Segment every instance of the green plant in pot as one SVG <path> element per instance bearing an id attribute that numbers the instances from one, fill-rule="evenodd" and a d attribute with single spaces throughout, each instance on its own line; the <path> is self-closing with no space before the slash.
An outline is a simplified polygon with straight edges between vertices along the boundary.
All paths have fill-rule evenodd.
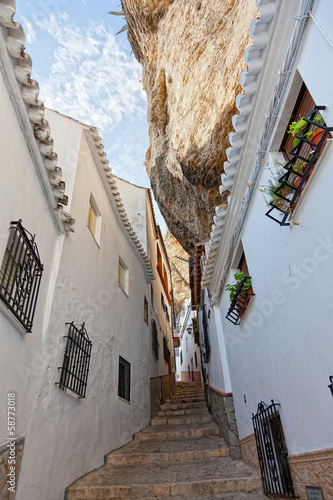
<path id="1" fill-rule="evenodd" d="M 252 288 L 251 279 L 248 277 L 245 278 L 244 274 L 241 270 L 241 272 L 237 273 L 234 274 L 234 279 L 235 277 L 236 282 L 232 284 L 228 284 L 225 289 L 230 292 L 229 293 L 230 301 L 232 301 L 235 297 L 235 295 L 242 280 L 244 280 L 241 290 L 242 293 Z"/>
<path id="2" fill-rule="evenodd" d="M 292 198 L 293 192 L 292 188 L 287 185 L 289 184 L 284 184 L 277 194 L 275 191 L 283 185 L 279 180 L 285 172 L 281 170 L 276 172 L 272 179 L 269 180 L 268 185 L 265 189 L 264 192 L 269 195 L 269 200 L 265 200 L 268 204 L 272 204 L 284 212 L 289 211 L 289 206 L 288 202 L 280 197 L 282 196 L 287 199 Z"/>
<path id="3" fill-rule="evenodd" d="M 301 139 L 297 137 L 296 136 L 304 130 L 308 124 L 309 123 L 303 119 L 305 118 L 303 118 L 299 120 L 291 123 L 289 128 L 288 133 L 291 133 L 294 138 L 293 145 L 295 147 L 299 145 L 301 141 Z M 321 115 L 322 114 L 319 114 L 313 118 L 313 121 L 319 125 L 323 125 L 324 121 Z M 317 125 L 314 129 L 310 130 L 307 131 L 302 137 L 308 138 L 310 140 L 310 136 L 318 129 Z"/>

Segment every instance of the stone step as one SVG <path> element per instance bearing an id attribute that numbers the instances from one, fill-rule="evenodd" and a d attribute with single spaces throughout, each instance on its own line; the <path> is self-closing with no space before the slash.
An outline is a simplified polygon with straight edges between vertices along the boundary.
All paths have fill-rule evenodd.
<path id="1" fill-rule="evenodd" d="M 200 408 L 207 408 L 206 402 L 195 402 L 177 403 L 173 402 L 171 403 L 165 403 L 161 406 L 161 410 L 177 410 L 181 409 Z"/>
<path id="2" fill-rule="evenodd" d="M 209 414 L 208 409 L 205 407 L 199 407 L 197 408 L 182 409 L 176 410 L 177 409 L 171 410 L 159 410 L 157 414 L 157 416 L 162 416 L 160 417 L 166 416 L 170 416 L 175 415 L 179 416 L 184 415 L 198 415 L 200 414 L 205 415 Z"/>
<path id="3" fill-rule="evenodd" d="M 135 463 L 146 463 L 180 461 L 199 460 L 205 458 L 229 456 L 229 449 L 223 438 L 215 436 L 208 436 L 199 438 L 168 440 L 162 443 L 159 441 L 133 441 L 124 447 L 109 454 L 106 458 L 107 463 L 115 465 Z"/>
<path id="4" fill-rule="evenodd" d="M 166 400 L 167 404 L 169 402 L 192 402 L 205 401 L 205 399 L 204 395 L 185 395 L 187 396 L 180 395 L 176 395 Z"/>
<path id="5" fill-rule="evenodd" d="M 167 498 L 172 498 L 172 500 L 210 500 L 214 499 L 231 500 L 267 500 L 268 497 L 265 497 L 261 491 L 261 490 L 256 491 L 258 492 L 250 493 L 241 492 L 235 493 L 225 493 L 225 492 L 203 495 L 197 496 L 179 496 L 179 495 L 171 497 L 160 496 L 156 497 L 145 497 L 137 498 L 137 500 L 164 500 Z M 123 500 L 131 500 L 127 498 Z"/>
<path id="6" fill-rule="evenodd" d="M 166 425 L 181 425 L 190 424 L 203 423 L 212 422 L 212 417 L 209 412 L 205 412 L 202 416 L 202 414 L 193 416 L 175 416 L 155 417 L 151 422 L 151 426 Z"/>
<path id="7" fill-rule="evenodd" d="M 165 426 L 151 426 L 142 431 L 135 435 L 134 440 L 144 441 L 149 440 L 179 439 L 205 436 L 212 435 L 218 436 L 220 433 L 218 426 L 213 422 L 199 424 L 177 425 L 171 427 L 167 425 Z"/>
<path id="8" fill-rule="evenodd" d="M 156 464 L 144 463 L 119 466 L 108 464 L 79 479 L 69 490 L 67 494 L 67 500 L 84 500 L 132 498 L 167 497 L 183 496 L 187 498 L 200 495 L 213 495 L 224 492 L 256 492 L 261 486 L 260 474 L 241 461 L 232 461 L 229 456 L 182 462 L 160 462 L 158 468 L 158 474 L 156 468 Z"/>

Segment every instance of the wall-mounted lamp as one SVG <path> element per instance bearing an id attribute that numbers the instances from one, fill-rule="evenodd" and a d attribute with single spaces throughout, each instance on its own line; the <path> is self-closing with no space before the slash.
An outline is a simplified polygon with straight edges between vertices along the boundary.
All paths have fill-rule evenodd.
<path id="1" fill-rule="evenodd" d="M 192 327 L 187 327 L 186 330 L 189 335 L 191 335 L 192 331 Z"/>
<path id="2" fill-rule="evenodd" d="M 333 398 L 333 376 L 331 376 L 329 377 L 330 383 L 328 386 L 330 388 L 332 395 Z"/>

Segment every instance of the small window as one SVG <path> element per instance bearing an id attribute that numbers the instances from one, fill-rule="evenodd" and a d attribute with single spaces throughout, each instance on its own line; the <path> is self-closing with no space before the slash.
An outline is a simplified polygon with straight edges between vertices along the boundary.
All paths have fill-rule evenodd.
<path id="1" fill-rule="evenodd" d="M 87 224 L 98 245 L 99 245 L 100 241 L 101 223 L 101 214 L 94 199 L 92 195 L 91 195 L 89 203 Z"/>
<path id="2" fill-rule="evenodd" d="M 118 390 L 118 396 L 123 399 L 129 402 L 130 400 L 130 363 L 120 356 L 119 357 L 119 367 Z"/>
<path id="3" fill-rule="evenodd" d="M 118 284 L 123 291 L 124 291 L 127 296 L 129 295 L 129 271 L 128 269 L 121 258 L 119 256 L 118 273 Z"/>
<path id="4" fill-rule="evenodd" d="M 58 384 L 60 389 L 73 395 L 76 395 L 80 398 L 84 398 L 86 394 L 86 390 L 91 353 L 92 343 L 89 339 L 84 323 L 78 328 L 73 323 L 66 323 L 69 326 L 67 338 L 67 343 L 64 356 L 61 372 L 60 382 Z"/>
<path id="5" fill-rule="evenodd" d="M 198 367 L 197 354 L 195 350 L 194 354 L 195 360 L 195 367 L 197 368 Z"/>
<path id="6" fill-rule="evenodd" d="M 20 220 L 11 223 L 9 237 L 0 269 L 0 299 L 6 306 L 27 332 L 31 332 L 43 269 L 34 236 L 24 229 Z"/>
<path id="7" fill-rule="evenodd" d="M 148 326 L 149 322 L 148 304 L 148 303 L 147 299 L 144 295 L 144 320 L 147 326 Z"/>
<path id="8" fill-rule="evenodd" d="M 167 341 L 165 337 L 163 337 L 163 346 L 164 358 L 167 363 L 169 360 L 169 352 L 167 344 Z"/>
<path id="9" fill-rule="evenodd" d="M 156 323 L 153 319 L 152 322 L 152 349 L 155 356 L 155 358 L 157 361 L 159 357 L 158 350 L 159 345 L 158 344 L 158 334 L 157 330 Z"/>
<path id="10" fill-rule="evenodd" d="M 183 362 L 183 358 L 182 351 L 180 351 L 180 361 L 181 365 Z"/>

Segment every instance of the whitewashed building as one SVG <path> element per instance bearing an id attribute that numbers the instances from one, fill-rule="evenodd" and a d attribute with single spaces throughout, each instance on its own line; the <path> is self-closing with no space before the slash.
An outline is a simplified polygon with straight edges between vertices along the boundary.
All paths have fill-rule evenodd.
<path id="1" fill-rule="evenodd" d="M 203 281 L 209 340 L 207 357 L 208 391 L 213 413 L 226 434 L 230 429 L 229 412 L 220 410 L 226 400 L 234 404 L 243 459 L 261 468 L 264 492 L 291 498 L 333 498 L 333 369 L 332 302 L 333 246 L 330 207 L 331 198 L 333 149 L 331 136 L 333 124 L 333 89 L 331 81 L 333 54 L 333 10 L 331 1 L 267 0 L 257 2 L 262 15 L 249 26 L 254 45 L 246 50 L 245 59 L 249 69 L 240 76 L 245 93 L 237 97 L 238 114 L 233 120 L 235 132 L 230 135 L 231 147 L 227 150 L 228 158 L 222 178 L 222 191 L 230 190 L 228 203 L 217 208 L 210 240 L 206 247 Z M 241 283 L 232 302 L 225 286 L 234 284 L 234 274 L 240 272 L 251 277 L 251 288 Z M 298 145 L 287 131 L 292 122 L 297 122 L 306 116 Z M 323 131 L 322 143 L 317 144 L 312 135 L 303 133 L 315 129 L 318 112 L 323 116 L 318 130 Z M 275 192 L 270 206 L 270 187 L 273 182 Z"/>
<path id="2" fill-rule="evenodd" d="M 0 216 L 0 364 L 1 368 L 0 385 L 0 497 L 17 499 L 63 500 L 65 488 L 83 474 L 103 464 L 105 454 L 131 440 L 133 435 L 150 423 L 150 375 L 151 331 L 145 320 L 145 297 L 149 297 L 154 272 L 146 252 L 128 218 L 113 177 L 97 129 L 50 110 L 45 111 L 43 104 L 38 99 L 38 83 L 30 79 L 31 59 L 24 51 L 24 33 L 20 25 L 13 22 L 14 2 L 0 3 L 0 103 L 1 141 L 0 156 L 2 209 Z"/>
<path id="3" fill-rule="evenodd" d="M 203 388 L 201 368 L 201 356 L 199 342 L 196 343 L 195 329 L 196 321 L 196 311 L 192 310 L 191 302 L 188 298 L 183 304 L 183 308 L 177 319 L 177 331 L 179 335 L 179 348 L 177 348 L 176 365 L 176 381 L 190 384 L 196 387 Z"/>
<path id="4" fill-rule="evenodd" d="M 150 189 L 137 186 L 122 179 L 116 178 L 120 193 L 126 207 L 128 217 L 150 260 L 155 273 L 156 279 L 150 286 L 150 292 L 145 298 L 145 320 L 149 326 L 151 339 L 150 354 L 150 379 L 151 401 L 151 416 L 155 416 L 161 404 L 165 402 L 175 391 L 175 373 L 176 369 L 173 338 L 173 322 L 174 315 L 170 264 L 160 229 L 156 222 Z"/>

